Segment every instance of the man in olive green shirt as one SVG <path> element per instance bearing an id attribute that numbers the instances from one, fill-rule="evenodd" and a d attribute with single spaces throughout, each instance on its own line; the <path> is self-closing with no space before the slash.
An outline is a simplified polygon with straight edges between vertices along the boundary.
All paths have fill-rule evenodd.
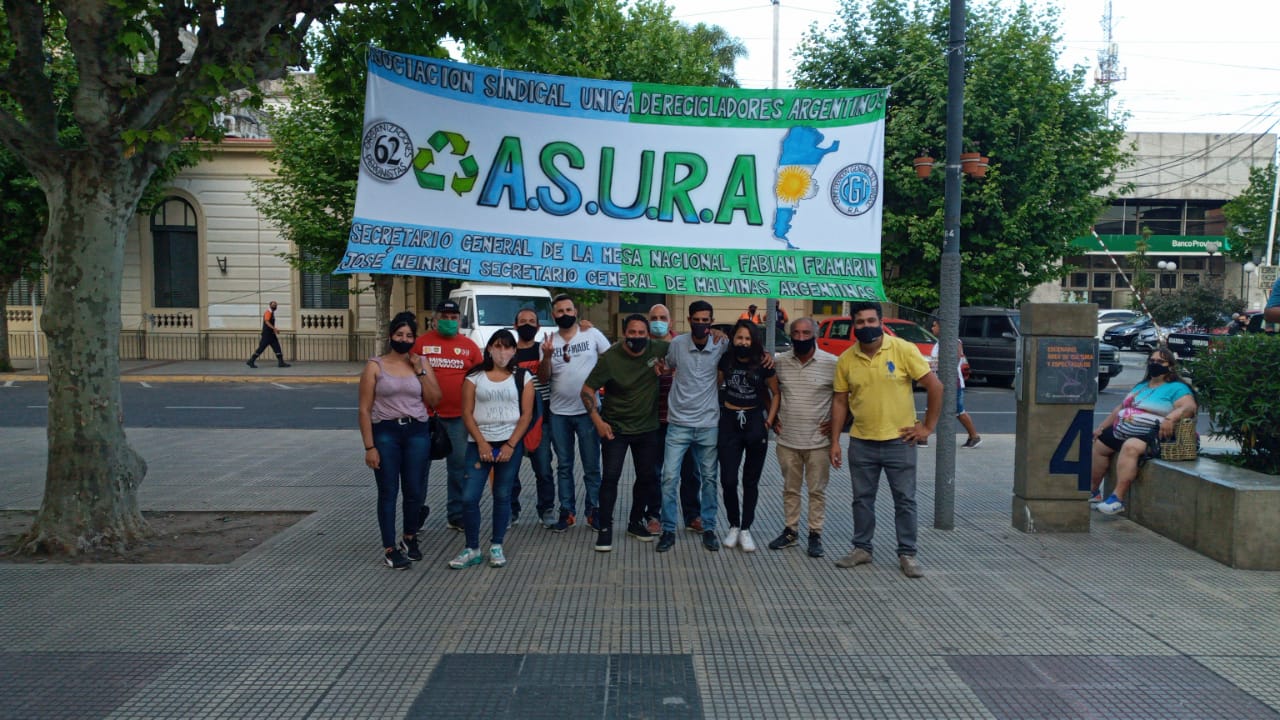
<path id="1" fill-rule="evenodd" d="M 659 437 L 659 364 L 666 355 L 668 342 L 650 339 L 648 320 L 643 314 L 632 314 L 624 321 L 624 338 L 600 356 L 581 391 L 583 404 L 601 439 L 602 465 L 598 531 L 594 550 L 605 552 L 612 550 L 614 505 L 617 499 L 619 478 L 629 448 L 636 478 L 633 490 L 633 502 L 626 533 L 642 541 L 652 541 L 655 537 L 648 530 L 643 516 L 645 508 L 660 505 L 660 491 L 653 459 L 661 455 L 662 447 Z M 603 410 L 597 410 L 597 392 L 604 389 Z"/>

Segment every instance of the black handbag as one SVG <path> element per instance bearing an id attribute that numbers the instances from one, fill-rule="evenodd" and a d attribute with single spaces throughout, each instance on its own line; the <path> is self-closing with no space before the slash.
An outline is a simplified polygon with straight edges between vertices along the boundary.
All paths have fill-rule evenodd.
<path id="1" fill-rule="evenodd" d="M 444 426 L 435 415 L 429 417 L 428 421 L 430 437 L 430 458 L 433 460 L 440 460 L 449 456 L 453 450 L 451 440 Z"/>

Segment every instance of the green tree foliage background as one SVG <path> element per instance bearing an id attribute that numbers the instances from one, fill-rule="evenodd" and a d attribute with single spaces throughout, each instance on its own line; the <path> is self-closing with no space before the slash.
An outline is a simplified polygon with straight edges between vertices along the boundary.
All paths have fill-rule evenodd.
<path id="1" fill-rule="evenodd" d="M 1012 305 L 1026 298 L 1037 285 L 1060 278 L 1067 271 L 1059 262 L 1073 253 L 1071 239 L 1087 232 L 1108 200 L 1105 190 L 1126 161 L 1121 125 L 1105 113 L 1105 92 L 1086 87 L 1086 69 L 1059 70 L 1060 39 L 1055 10 L 1037 10 L 1025 4 L 1009 9 L 994 2 L 970 4 L 967 21 L 964 151 L 980 152 L 991 160 L 986 180 L 964 180 L 962 225 L 962 304 Z M 922 181 L 913 174 L 912 158 L 944 155 L 949 4 L 944 0 L 843 0 L 839 18 L 829 33 L 812 30 L 798 51 L 797 86 L 821 88 L 890 86 L 885 149 L 883 257 L 886 291 L 893 301 L 918 308 L 936 308 L 944 221 L 942 172 Z"/>

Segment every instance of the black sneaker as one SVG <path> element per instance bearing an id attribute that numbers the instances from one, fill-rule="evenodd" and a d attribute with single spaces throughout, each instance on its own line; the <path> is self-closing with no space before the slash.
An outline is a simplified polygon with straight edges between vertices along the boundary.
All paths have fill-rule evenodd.
<path id="1" fill-rule="evenodd" d="M 411 562 L 400 549 L 397 548 L 385 553 L 384 558 L 386 565 L 392 569 L 399 570 L 404 570 L 411 567 Z"/>
<path id="2" fill-rule="evenodd" d="M 465 532 L 464 523 L 463 518 L 447 518 L 446 528 L 456 532 Z"/>
<path id="3" fill-rule="evenodd" d="M 421 561 L 423 557 L 418 541 L 416 537 L 410 538 L 402 538 L 400 545 L 400 549 L 407 557 L 410 561 Z"/>
<path id="4" fill-rule="evenodd" d="M 798 536 L 795 531 L 788 527 L 786 527 L 779 536 L 768 544 L 768 548 L 772 550 L 778 550 L 789 547 L 794 546 L 798 543 Z"/>
<path id="5" fill-rule="evenodd" d="M 596 536 L 594 547 L 595 551 L 600 552 L 608 552 L 612 550 L 612 542 L 613 532 L 612 527 L 607 527 L 599 530 Z"/>
<path id="6" fill-rule="evenodd" d="M 291 367 L 292 365 L 288 363 L 282 361 L 278 363 L 278 367 L 282 368 Z"/>
<path id="7" fill-rule="evenodd" d="M 251 360 L 246 361 L 246 365 L 251 368 L 257 369 L 257 367 L 254 359 L 249 359 Z"/>
<path id="8" fill-rule="evenodd" d="M 640 521 L 633 521 L 628 524 L 626 534 L 642 542 L 652 542 L 655 538 L 654 534 L 650 532 L 645 523 Z"/>
<path id="9" fill-rule="evenodd" d="M 575 517 L 573 513 L 566 511 L 560 511 L 559 520 L 550 528 L 553 532 L 562 533 L 566 531 L 575 524 Z"/>
<path id="10" fill-rule="evenodd" d="M 656 547 L 657 552 L 662 553 L 671 550 L 675 543 L 675 532 L 663 531 Z"/>
<path id="11" fill-rule="evenodd" d="M 424 526 L 430 514 L 430 507 L 424 504 L 421 508 L 417 530 L 421 530 Z"/>
<path id="12" fill-rule="evenodd" d="M 816 532 L 810 532 L 808 538 L 808 544 L 807 551 L 809 556 L 815 558 L 820 558 L 825 555 L 825 551 L 823 547 L 820 533 Z"/>
<path id="13" fill-rule="evenodd" d="M 713 530 L 708 530 L 703 533 L 702 537 L 704 548 L 709 551 L 720 551 L 720 542 L 715 531 Z"/>

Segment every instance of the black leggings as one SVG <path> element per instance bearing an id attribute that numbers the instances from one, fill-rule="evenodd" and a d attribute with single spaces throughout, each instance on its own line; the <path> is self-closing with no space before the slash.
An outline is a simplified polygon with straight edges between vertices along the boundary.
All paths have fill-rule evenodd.
<path id="1" fill-rule="evenodd" d="M 768 447 L 767 431 L 765 425 L 765 414 L 761 408 L 740 411 L 722 408 L 718 432 L 718 456 L 725 508 L 730 526 L 748 530 L 753 523 L 758 497 L 758 487 Z M 739 508 L 738 487 L 741 466 L 742 500 L 741 515 Z"/>

